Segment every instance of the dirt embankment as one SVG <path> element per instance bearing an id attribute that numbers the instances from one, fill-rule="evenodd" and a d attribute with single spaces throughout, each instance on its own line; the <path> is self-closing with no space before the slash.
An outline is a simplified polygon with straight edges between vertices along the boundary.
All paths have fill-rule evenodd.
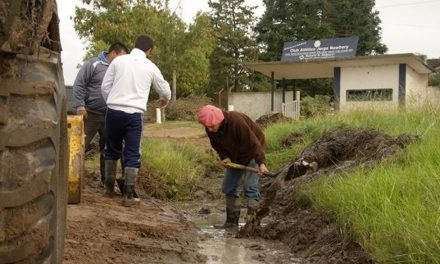
<path id="1" fill-rule="evenodd" d="M 202 263 L 206 262 L 206 256 L 199 253 L 197 244 L 199 236 L 194 225 L 186 220 L 177 212 L 163 203 L 153 199 L 144 199 L 140 205 L 128 208 L 121 205 L 121 198 L 108 198 L 103 196 L 103 190 L 94 179 L 99 179 L 97 175 L 90 174 L 86 178 L 87 182 L 81 203 L 77 205 L 69 205 L 68 210 L 64 263 L 72 264 L 117 263 Z"/>
<path id="2" fill-rule="evenodd" d="M 343 128 L 336 128 L 327 132 L 317 141 L 309 146 L 286 167 L 286 183 L 284 188 L 279 189 L 271 204 L 271 212 L 268 224 L 257 229 L 258 235 L 270 239 L 278 239 L 289 245 L 293 253 L 307 263 L 360 263 L 374 263 L 350 236 L 349 230 L 342 235 L 340 231 L 341 227 L 330 217 L 314 210 L 307 198 L 298 195 L 298 190 L 319 177 L 329 177 L 336 172 L 348 171 L 360 166 L 374 166 L 381 160 L 397 153 L 410 143 L 418 138 L 413 135 L 402 135 L 396 138 L 371 129 Z M 303 164 L 310 164 L 314 162 L 318 164 L 317 169 Z M 270 182 L 266 182 L 265 186 L 270 186 Z M 263 196 L 264 200 L 269 198 Z"/>

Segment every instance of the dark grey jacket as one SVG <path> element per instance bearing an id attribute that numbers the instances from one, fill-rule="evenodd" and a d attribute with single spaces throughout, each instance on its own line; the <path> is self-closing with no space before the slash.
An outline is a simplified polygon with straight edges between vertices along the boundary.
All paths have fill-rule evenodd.
<path id="1" fill-rule="evenodd" d="M 86 110 L 95 113 L 101 114 L 105 114 L 107 108 L 106 103 L 102 97 L 101 91 L 101 87 L 102 81 L 109 65 L 106 61 L 100 60 L 96 56 L 85 63 L 81 68 L 76 77 L 75 81 L 73 85 L 73 93 L 75 101 L 74 105 L 75 109 L 82 106 L 86 108 Z M 98 57 L 102 58 L 102 54 Z"/>

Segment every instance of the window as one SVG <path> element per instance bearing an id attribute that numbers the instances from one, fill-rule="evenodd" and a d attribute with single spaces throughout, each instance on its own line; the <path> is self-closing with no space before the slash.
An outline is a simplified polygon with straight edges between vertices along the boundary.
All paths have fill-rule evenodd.
<path id="1" fill-rule="evenodd" d="M 392 101 L 392 97 L 393 91 L 392 89 L 365 89 L 363 90 L 347 90 L 346 93 L 346 100 L 349 101 Z"/>

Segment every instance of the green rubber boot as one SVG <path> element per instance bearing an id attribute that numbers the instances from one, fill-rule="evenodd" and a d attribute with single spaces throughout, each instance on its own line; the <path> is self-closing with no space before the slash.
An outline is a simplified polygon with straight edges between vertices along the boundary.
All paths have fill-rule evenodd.
<path id="1" fill-rule="evenodd" d="M 132 206 L 138 204 L 140 201 L 140 199 L 135 197 L 134 195 L 135 193 L 134 189 L 139 169 L 137 168 L 130 167 L 126 167 L 124 170 L 125 182 L 125 187 L 123 199 L 123 205 L 126 206 Z"/>
<path id="2" fill-rule="evenodd" d="M 219 229 L 225 229 L 238 228 L 238 226 L 240 215 L 240 202 L 239 198 L 231 197 L 226 197 L 226 220 L 224 224 L 219 224 L 214 225 L 214 228 Z"/>
<path id="3" fill-rule="evenodd" d="M 117 195 L 114 190 L 114 188 L 116 177 L 117 160 L 105 160 L 105 195 L 109 197 L 113 197 Z"/>

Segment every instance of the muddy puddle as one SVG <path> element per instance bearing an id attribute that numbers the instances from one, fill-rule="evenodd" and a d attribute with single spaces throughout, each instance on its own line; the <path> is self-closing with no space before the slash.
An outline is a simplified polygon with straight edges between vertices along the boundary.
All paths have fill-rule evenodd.
<path id="1" fill-rule="evenodd" d="M 203 207 L 193 207 L 193 209 L 188 209 L 192 205 L 186 205 L 184 210 L 187 219 L 195 224 L 200 229 L 199 233 L 202 237 L 201 241 L 199 244 L 200 250 L 198 252 L 208 257 L 206 264 L 238 264 L 271 263 L 304 263 L 293 255 L 287 246 L 281 242 L 273 240 L 268 240 L 256 238 L 236 238 L 234 234 L 221 229 L 214 229 L 213 224 L 222 224 L 225 219 L 225 214 L 220 209 Z M 240 226 L 244 226 L 245 220 L 243 216 L 240 220 Z M 242 209 L 242 215 L 246 212 L 246 209 Z"/>

